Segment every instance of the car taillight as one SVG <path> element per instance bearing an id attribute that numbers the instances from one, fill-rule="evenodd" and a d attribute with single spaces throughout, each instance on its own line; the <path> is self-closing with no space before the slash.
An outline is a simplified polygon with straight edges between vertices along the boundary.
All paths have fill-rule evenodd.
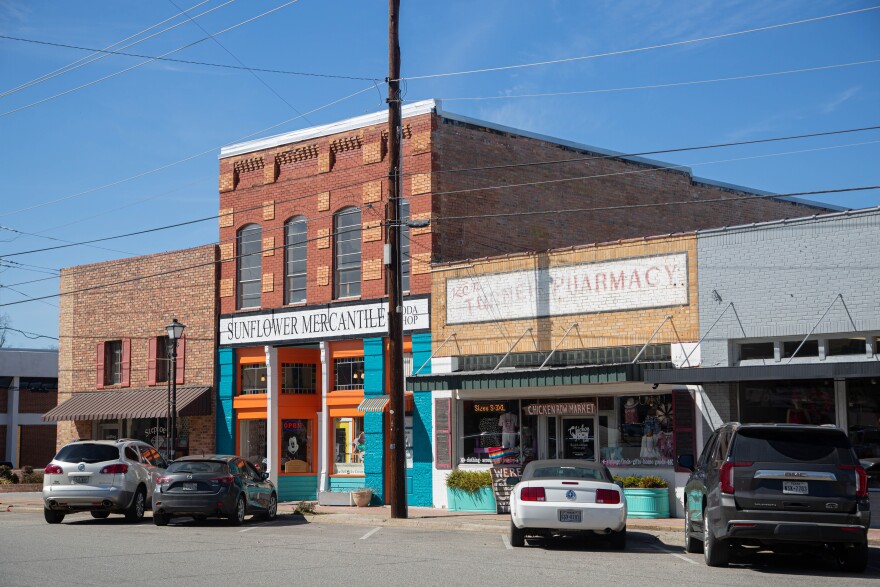
<path id="1" fill-rule="evenodd" d="M 597 489 L 596 494 L 596 503 L 603 504 L 620 504 L 620 493 L 617 491 L 609 489 Z"/>
<path id="2" fill-rule="evenodd" d="M 546 501 L 545 492 L 544 487 L 522 487 L 520 497 L 522 501 Z"/>
<path id="3" fill-rule="evenodd" d="M 838 465 L 838 468 L 842 470 L 851 470 L 855 471 L 856 477 L 856 497 L 863 498 L 868 497 L 868 487 L 866 470 L 862 467 L 857 465 Z"/>
<path id="4" fill-rule="evenodd" d="M 172 479 L 169 477 L 158 477 L 156 481 L 157 484 L 162 485 L 166 484 L 171 483 Z"/>
<path id="5" fill-rule="evenodd" d="M 720 470 L 720 480 L 721 490 L 723 493 L 734 494 L 734 471 L 736 467 L 748 467 L 752 465 L 752 462 L 724 462 Z"/>
<path id="6" fill-rule="evenodd" d="M 59 465 L 50 464 L 45 467 L 44 472 L 46 474 L 63 474 L 63 470 Z"/>
<path id="7" fill-rule="evenodd" d="M 232 475 L 225 475 L 227 476 L 217 477 L 209 480 L 214 484 L 219 483 L 225 485 L 232 485 L 234 478 Z"/>
<path id="8" fill-rule="evenodd" d="M 123 474 L 127 473 L 128 469 L 128 464 L 114 464 L 103 467 L 100 471 L 100 474 Z"/>

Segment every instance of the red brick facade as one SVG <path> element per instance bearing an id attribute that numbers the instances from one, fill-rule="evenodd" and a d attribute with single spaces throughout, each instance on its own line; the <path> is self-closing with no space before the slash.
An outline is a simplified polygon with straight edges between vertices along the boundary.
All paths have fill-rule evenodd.
<path id="1" fill-rule="evenodd" d="M 104 386 L 103 390 L 151 388 L 149 374 L 150 340 L 165 334 L 164 328 L 174 317 L 186 325 L 184 358 L 177 365 L 184 370 L 178 385 L 213 386 L 217 327 L 216 268 L 217 246 L 209 245 L 190 249 L 63 269 L 61 277 L 61 294 L 104 285 L 108 286 L 61 296 L 60 312 L 59 373 L 59 404 L 78 392 L 96 391 L 99 382 L 96 348 L 98 343 L 115 340 L 130 341 L 130 362 L 128 368 L 128 385 Z M 190 452 L 211 452 L 214 448 L 214 416 L 190 417 Z M 91 438 L 92 423 L 88 421 L 58 423 L 58 447 L 73 440 Z M 157 276 L 134 280 L 137 276 Z M 165 382 L 154 386 L 165 389 Z"/>

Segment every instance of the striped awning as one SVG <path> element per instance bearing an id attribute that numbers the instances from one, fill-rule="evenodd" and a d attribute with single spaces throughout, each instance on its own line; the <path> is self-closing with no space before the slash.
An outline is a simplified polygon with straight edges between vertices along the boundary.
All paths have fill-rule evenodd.
<path id="1" fill-rule="evenodd" d="M 97 420 L 122 418 L 129 419 L 166 417 L 168 410 L 167 388 L 148 388 L 144 389 L 132 389 L 73 393 L 71 398 L 65 401 L 42 416 L 42 420 L 49 421 Z M 211 386 L 189 386 L 176 388 L 176 402 L 178 416 L 194 416 L 211 415 Z"/>
<path id="2" fill-rule="evenodd" d="M 366 413 L 369 412 L 382 412 L 387 411 L 390 399 L 390 395 L 381 395 L 366 398 L 359 404 L 358 411 Z M 405 412 L 412 412 L 414 407 L 413 394 L 412 392 L 405 392 Z"/>

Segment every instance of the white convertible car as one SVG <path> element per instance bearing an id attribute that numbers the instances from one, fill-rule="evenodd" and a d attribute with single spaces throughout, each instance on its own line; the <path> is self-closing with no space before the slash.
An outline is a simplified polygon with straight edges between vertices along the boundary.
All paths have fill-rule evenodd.
<path id="1" fill-rule="evenodd" d="M 523 547 L 526 535 L 552 536 L 591 533 L 605 536 L 613 549 L 624 549 L 626 544 L 626 524 L 627 508 L 622 488 L 615 484 L 607 468 L 602 464 L 589 461 L 569 460 L 541 460 L 529 462 L 525 467 L 521 479 L 512 490 L 510 500 L 511 522 L 511 546 Z"/>

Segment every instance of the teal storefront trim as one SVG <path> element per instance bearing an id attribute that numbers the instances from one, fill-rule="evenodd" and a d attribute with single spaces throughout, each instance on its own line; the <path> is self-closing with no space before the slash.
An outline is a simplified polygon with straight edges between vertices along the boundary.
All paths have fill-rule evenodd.
<path id="1" fill-rule="evenodd" d="M 486 487 L 482 488 L 473 493 L 457 489 L 452 489 L 447 487 L 448 508 L 450 511 L 471 512 L 496 512 L 496 503 L 491 487 Z"/>
<path id="2" fill-rule="evenodd" d="M 433 507 L 432 466 L 433 457 L 432 442 L 433 427 L 432 422 L 432 396 L 430 392 L 415 392 L 413 398 L 414 402 L 413 423 L 413 468 L 408 471 L 408 479 L 411 483 L 408 487 L 408 504 L 414 506 Z M 412 344 L 413 372 L 424 365 L 419 374 L 430 374 L 431 365 L 429 360 L 432 350 L 432 338 L 430 333 L 412 334 L 411 340 Z"/>
<path id="3" fill-rule="evenodd" d="M 384 488 L 385 456 L 384 419 L 384 412 L 367 412 L 364 417 L 364 426 L 366 450 L 364 457 L 364 486 L 373 490 L 373 504 L 381 504 L 385 503 Z M 384 355 L 384 342 L 382 338 L 364 339 L 364 398 L 375 396 L 384 395 L 385 370 Z"/>
<path id="4" fill-rule="evenodd" d="M 290 501 L 313 500 L 317 500 L 317 475 L 311 475 L 305 476 L 299 475 L 294 476 L 279 476 L 277 488 L 278 490 L 278 500 L 281 502 Z"/>
<path id="5" fill-rule="evenodd" d="M 236 454 L 235 445 L 235 413 L 233 405 L 233 400 L 236 392 L 235 349 L 229 348 L 218 349 L 218 364 L 217 368 L 218 376 L 216 410 L 216 438 L 215 449 L 218 454 Z"/>
<path id="6" fill-rule="evenodd" d="M 330 477 L 330 491 L 347 492 L 356 491 L 364 488 L 366 484 L 364 477 Z"/>

